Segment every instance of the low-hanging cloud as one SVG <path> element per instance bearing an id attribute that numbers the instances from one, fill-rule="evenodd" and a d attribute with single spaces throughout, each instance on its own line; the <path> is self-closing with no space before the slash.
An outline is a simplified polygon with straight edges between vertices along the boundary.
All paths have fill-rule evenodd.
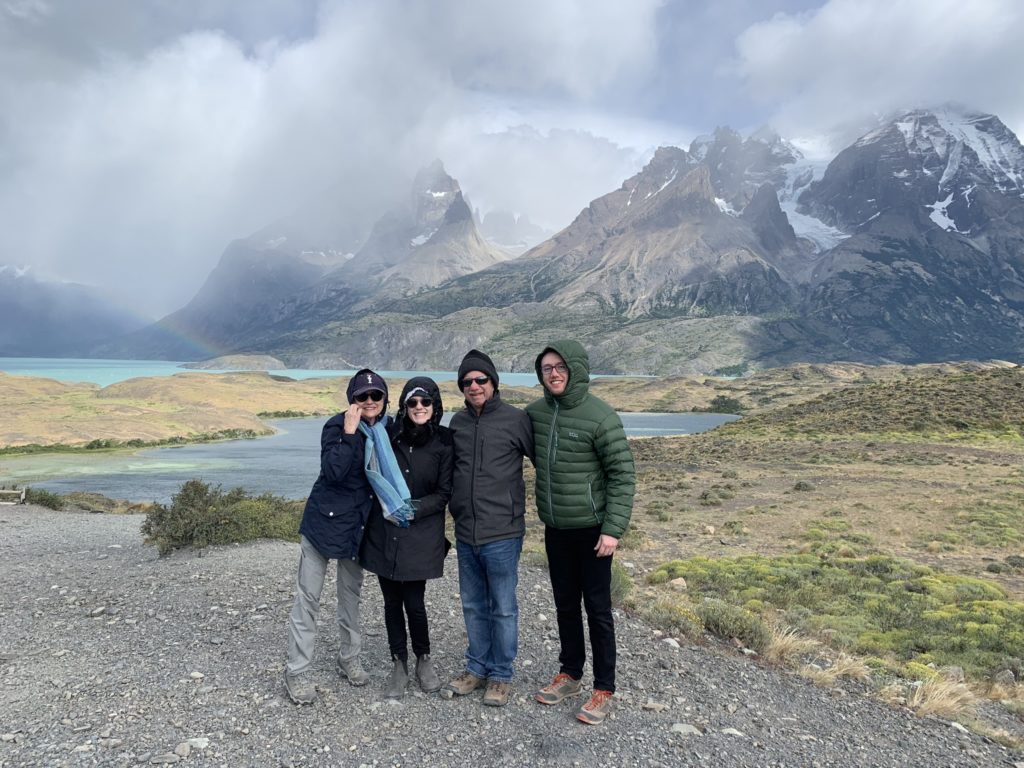
<path id="1" fill-rule="evenodd" d="M 39 0 L 9 0 L 0 9 L 0 64 L 0 207 L 7 219 L 0 231 L 0 263 L 29 263 L 50 276 L 113 287 L 137 308 L 163 313 L 183 304 L 199 286 L 229 239 L 249 234 L 329 187 L 341 190 L 354 205 L 394 188 L 440 151 L 460 151 L 443 140 L 485 92 L 527 98 L 539 96 L 586 104 L 604 88 L 652 67 L 653 0 L 622 9 L 618 4 L 526 2 L 513 11 L 504 3 L 325 2 L 308 8 L 308 19 L 288 17 L 289 36 L 273 37 L 266 29 L 241 28 L 246 15 L 221 2 L 197 18 L 161 18 L 173 32 L 169 34 L 152 20 L 167 9 L 116 0 L 94 3 L 85 29 L 91 45 L 68 42 L 80 12 L 75 5 Z M 616 149 L 588 138 L 580 144 L 594 147 L 597 169 L 610 157 L 617 177 L 622 165 Z M 124 32 L 126 20 L 148 31 L 144 42 Z M 486 170 L 475 169 L 474 182 L 485 199 Z"/>
<path id="2" fill-rule="evenodd" d="M 830 0 L 817 10 L 779 15 L 749 27 L 736 40 L 736 68 L 751 96 L 775 108 L 774 122 L 783 133 L 805 135 L 864 125 L 864 117 L 903 108 L 926 107 L 951 102 L 995 113 L 1019 135 L 1024 126 L 1024 109 L 1018 75 L 1024 68 L 1024 5 L 1016 0 L 978 0 L 968 3 L 957 0 Z"/>

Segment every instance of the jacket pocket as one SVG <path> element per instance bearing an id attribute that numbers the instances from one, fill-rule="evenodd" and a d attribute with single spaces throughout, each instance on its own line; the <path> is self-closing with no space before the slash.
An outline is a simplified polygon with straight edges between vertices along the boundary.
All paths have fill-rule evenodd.
<path id="1" fill-rule="evenodd" d="M 601 514 L 599 512 L 598 503 L 593 485 L 594 481 L 593 477 L 589 478 L 588 477 L 586 498 L 588 506 L 596 524 L 602 524 L 603 522 Z"/>

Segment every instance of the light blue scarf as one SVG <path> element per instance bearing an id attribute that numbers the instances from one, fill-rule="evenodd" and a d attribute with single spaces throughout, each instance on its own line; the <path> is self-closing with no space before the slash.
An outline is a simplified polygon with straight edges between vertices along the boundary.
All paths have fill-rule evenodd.
<path id="1" fill-rule="evenodd" d="M 360 420 L 359 431 L 366 436 L 364 468 L 366 475 L 380 502 L 385 519 L 400 527 L 406 528 L 414 517 L 414 512 L 410 499 L 410 492 L 398 465 L 383 420 L 378 420 L 372 427 Z"/>

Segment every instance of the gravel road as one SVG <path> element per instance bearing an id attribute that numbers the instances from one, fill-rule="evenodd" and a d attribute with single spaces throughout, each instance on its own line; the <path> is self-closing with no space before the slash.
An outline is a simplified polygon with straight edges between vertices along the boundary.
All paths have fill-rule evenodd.
<path id="1" fill-rule="evenodd" d="M 313 707 L 296 707 L 287 700 L 282 687 L 286 619 L 291 605 L 298 546 L 267 541 L 158 558 L 155 548 L 143 546 L 139 532 L 142 517 L 99 515 L 22 506 L 0 508 L 0 767 L 170 764 L 232 766 L 528 766 L 1022 766 L 1023 756 L 938 719 L 921 719 L 870 700 L 855 687 L 823 689 L 716 647 L 673 647 L 648 626 L 620 614 L 617 618 L 620 653 L 618 706 L 613 719 L 595 728 L 575 722 L 571 703 L 542 709 L 528 695 L 556 671 L 557 637 L 546 572 L 522 567 L 520 651 L 515 696 L 504 710 L 481 707 L 479 694 L 451 701 L 413 690 L 397 703 L 381 696 L 388 663 L 379 590 L 372 575 L 364 586 L 365 665 L 372 675 L 368 688 L 352 688 L 338 678 L 331 662 L 337 649 L 332 600 L 325 600 L 315 667 L 321 698 Z M 448 675 L 460 672 L 464 638 L 453 559 L 448 560 L 445 578 L 427 585 L 434 658 Z"/>

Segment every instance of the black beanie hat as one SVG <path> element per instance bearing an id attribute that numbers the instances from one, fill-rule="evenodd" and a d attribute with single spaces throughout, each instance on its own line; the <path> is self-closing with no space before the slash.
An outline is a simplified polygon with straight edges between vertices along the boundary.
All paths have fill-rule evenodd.
<path id="1" fill-rule="evenodd" d="M 490 357 L 484 353 L 472 348 L 464 357 L 458 369 L 458 377 L 457 382 L 461 391 L 462 387 L 461 382 L 465 378 L 467 373 L 471 371 L 481 371 L 490 377 L 496 390 L 499 384 L 499 378 L 495 367 Z"/>

